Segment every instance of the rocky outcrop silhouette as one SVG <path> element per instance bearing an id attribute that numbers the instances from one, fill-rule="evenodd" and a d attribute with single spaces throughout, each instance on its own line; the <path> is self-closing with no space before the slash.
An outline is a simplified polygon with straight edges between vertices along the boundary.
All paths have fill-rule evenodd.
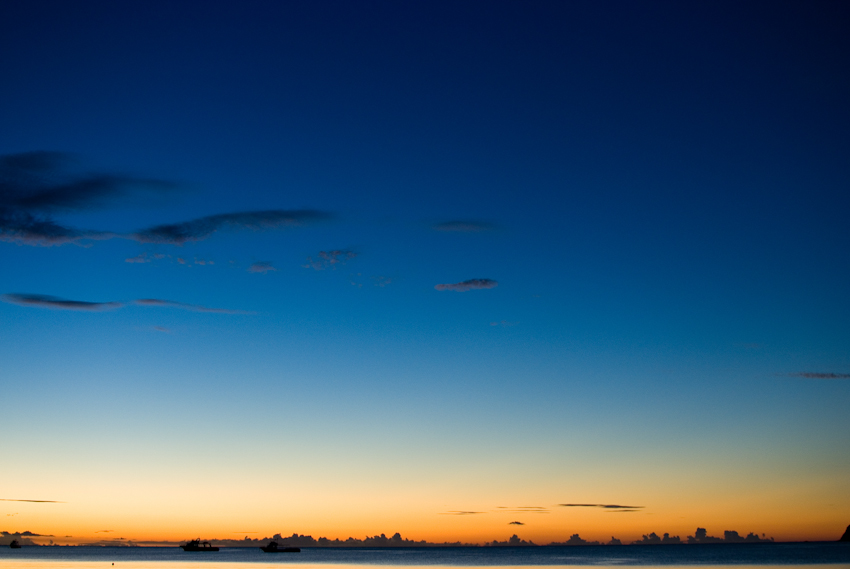
<path id="1" fill-rule="evenodd" d="M 850 542 L 850 526 L 849 524 L 843 535 L 840 539 L 839 541 L 842 542 Z"/>

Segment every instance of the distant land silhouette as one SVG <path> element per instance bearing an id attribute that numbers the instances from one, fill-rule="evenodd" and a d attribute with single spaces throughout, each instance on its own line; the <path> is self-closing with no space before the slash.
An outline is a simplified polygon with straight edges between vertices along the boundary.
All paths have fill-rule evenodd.
<path id="1" fill-rule="evenodd" d="M 524 540 L 515 534 L 504 541 L 495 540 L 481 544 L 457 542 L 429 542 L 425 540 L 417 541 L 404 538 L 398 532 L 389 537 L 383 534 L 358 539 L 351 537 L 343 540 L 324 537 L 314 538 L 310 535 L 293 534 L 285 538 L 279 532 L 271 537 L 234 539 L 208 539 L 212 545 L 220 547 L 255 547 L 264 546 L 273 540 L 281 547 L 299 547 L 328 548 L 341 547 L 345 548 L 358 547 L 482 547 L 597 546 L 702 544 L 743 544 L 756 543 L 767 544 L 776 543 L 773 537 L 760 536 L 752 532 L 742 537 L 737 531 L 725 530 L 722 538 L 709 536 L 706 529 L 697 527 L 693 536 L 682 538 L 664 533 L 661 537 L 654 532 L 643 535 L 641 539 L 625 543 L 616 537 L 604 542 L 585 540 L 577 533 L 572 534 L 566 541 L 556 541 L 546 544 L 537 544 L 530 540 Z M 78 544 L 89 546 L 134 547 L 157 546 L 176 546 L 182 542 L 162 541 L 137 541 L 120 538 Z M 13 539 L 26 546 L 40 546 L 33 538 L 50 538 L 55 536 L 39 534 L 30 531 L 16 532 L 1 531 L 0 536 L 0 546 L 8 546 Z M 850 542 L 850 524 L 838 542 Z M 55 545 L 51 539 L 49 545 Z"/>
<path id="2" fill-rule="evenodd" d="M 21 545 L 34 546 L 39 545 L 30 538 L 33 537 L 44 537 L 29 531 L 11 533 L 13 532 L 2 531 L 0 534 L 0 546 L 8 546 L 12 541 L 16 541 Z M 49 537 L 53 536 L 46 536 Z"/>

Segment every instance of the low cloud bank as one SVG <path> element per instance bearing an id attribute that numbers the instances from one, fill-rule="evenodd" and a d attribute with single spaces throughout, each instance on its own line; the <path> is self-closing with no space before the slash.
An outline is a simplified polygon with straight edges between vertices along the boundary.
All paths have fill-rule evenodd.
<path id="1" fill-rule="evenodd" d="M 496 547 L 503 546 L 510 546 L 514 547 L 519 546 L 533 546 L 538 545 L 533 542 L 520 539 L 515 533 L 507 540 L 501 542 L 497 540 L 490 542 L 485 543 L 484 546 Z"/>
<path id="2" fill-rule="evenodd" d="M 601 545 L 600 541 L 588 541 L 581 538 L 579 534 L 573 534 L 567 541 L 563 542 L 554 542 L 549 545 L 556 546 L 568 546 L 591 545 Z"/>
<path id="3" fill-rule="evenodd" d="M 0 546 L 9 546 L 12 541 L 15 540 L 21 545 L 30 546 L 39 545 L 30 538 L 34 537 L 54 537 L 51 535 L 43 535 L 29 531 L 19 532 L 14 532 L 2 531 L 0 534 Z M 20 500 L 6 500 L 9 501 L 22 501 Z"/>
<path id="4" fill-rule="evenodd" d="M 331 539 L 324 537 L 314 538 L 310 535 L 302 535 L 297 533 L 287 536 L 277 533 L 270 537 L 234 539 L 208 539 L 211 544 L 222 547 L 257 547 L 265 545 L 270 541 L 276 541 L 279 545 L 289 547 L 426 547 L 473 546 L 477 544 L 457 542 L 446 542 L 440 543 L 405 539 L 398 532 L 389 537 L 383 534 L 361 538 Z M 694 535 L 683 539 L 666 533 L 659 537 L 654 531 L 631 543 L 631 545 L 647 545 L 725 543 L 773 543 L 774 539 L 750 533 L 746 536 L 741 536 L 735 531 L 725 530 L 723 538 L 708 536 L 705 528 L 697 528 Z M 107 540 L 80 543 L 80 545 L 125 546 L 173 546 L 180 543 L 167 541 L 142 541 L 132 540 L 122 537 L 118 537 Z M 607 542 L 584 540 L 577 532 L 564 541 L 550 543 L 546 546 L 619 546 L 624 544 L 619 538 L 613 537 Z M 0 533 L 0 545 L 7 545 L 12 539 L 16 539 L 24 545 L 39 545 L 30 538 L 51 538 L 55 536 L 37 534 L 29 531 L 12 533 L 4 531 Z M 482 544 L 489 547 L 508 546 L 539 546 L 530 540 L 524 540 L 515 534 L 504 541 L 495 540 Z M 521 522 L 513 521 L 507 525 L 526 525 Z M 107 533 L 113 530 L 104 530 L 96 533 Z M 466 512 L 473 514 L 484 512 Z"/>
<path id="5" fill-rule="evenodd" d="M 706 528 L 697 528 L 694 536 L 687 537 L 687 543 L 742 543 L 765 542 L 774 542 L 773 538 L 766 538 L 764 534 L 760 537 L 756 534 L 751 532 L 744 536 L 740 536 L 737 531 L 725 530 L 723 538 L 708 536 Z"/>
<path id="6" fill-rule="evenodd" d="M 234 539 L 213 539 L 209 540 L 213 545 L 228 547 L 256 547 L 264 545 L 273 540 L 283 547 L 430 547 L 463 546 L 472 545 L 459 542 L 432 543 L 425 541 L 416 541 L 403 538 L 400 533 L 396 533 L 389 537 L 384 534 L 370 536 L 360 539 L 350 537 L 344 540 L 321 537 L 317 539 L 309 535 L 301 535 L 294 533 L 290 536 L 283 536 L 278 533 L 271 537 L 257 538 L 252 539 L 247 536 L 240 540 Z M 146 541 L 144 545 L 150 545 Z"/>
<path id="7" fill-rule="evenodd" d="M 643 535 L 642 538 L 631 543 L 636 544 L 681 544 L 682 542 L 679 536 L 670 536 L 669 533 L 664 533 L 662 538 L 653 532 L 647 535 Z"/>

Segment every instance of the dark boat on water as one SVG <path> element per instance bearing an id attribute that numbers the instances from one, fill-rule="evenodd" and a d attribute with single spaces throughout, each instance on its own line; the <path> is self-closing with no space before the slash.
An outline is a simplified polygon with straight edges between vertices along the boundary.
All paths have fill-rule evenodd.
<path id="1" fill-rule="evenodd" d="M 17 549 L 22 547 L 18 540 L 12 540 L 9 545 L 10 548 Z"/>
<path id="2" fill-rule="evenodd" d="M 267 545 L 259 548 L 266 553 L 288 553 L 301 552 L 300 548 L 296 547 L 280 547 L 278 543 L 274 541 L 272 541 Z"/>
<path id="3" fill-rule="evenodd" d="M 219 548 L 213 546 L 208 542 L 201 542 L 199 538 L 195 540 L 191 540 L 184 544 L 179 546 L 185 551 L 190 552 L 214 552 L 219 551 Z"/>

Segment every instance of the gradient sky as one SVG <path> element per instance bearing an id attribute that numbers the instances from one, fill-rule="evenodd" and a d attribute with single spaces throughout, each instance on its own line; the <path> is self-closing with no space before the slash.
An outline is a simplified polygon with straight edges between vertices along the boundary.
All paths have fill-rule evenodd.
<path id="1" fill-rule="evenodd" d="M 296 532 L 342 538 L 397 532 L 410 539 L 482 542 L 512 535 L 544 543 L 569 538 L 632 540 L 652 531 L 691 536 L 697 526 L 791 539 L 837 539 L 850 521 L 850 228 L 850 10 L 845 2 L 208 2 L 11 0 L 0 4 L 0 415 L 0 498 L 58 503 L 0 501 L 0 529 L 63 536 L 68 541 L 237 537 Z M 641 506 L 633 511 L 558 506 L 577 503 Z"/>

